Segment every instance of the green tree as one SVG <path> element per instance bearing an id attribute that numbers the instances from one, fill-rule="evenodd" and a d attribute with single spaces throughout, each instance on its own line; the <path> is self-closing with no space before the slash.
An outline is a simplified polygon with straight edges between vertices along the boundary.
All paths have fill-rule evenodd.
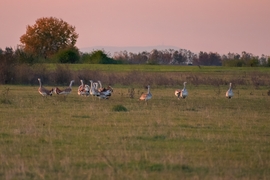
<path id="1" fill-rule="evenodd" d="M 13 78 L 14 72 L 14 67 L 16 63 L 16 60 L 14 56 L 14 52 L 12 48 L 7 46 L 4 52 L 1 48 L 0 51 L 0 84 L 5 84 L 11 82 Z"/>
<path id="2" fill-rule="evenodd" d="M 119 62 L 109 57 L 108 56 L 104 51 L 100 50 L 96 50 L 96 51 L 91 52 L 93 53 L 87 54 L 87 53 L 82 56 L 82 59 L 83 63 L 96 64 L 116 64 Z M 120 61 L 119 63 L 121 63 Z"/>
<path id="3" fill-rule="evenodd" d="M 57 62 L 64 63 L 78 63 L 80 58 L 79 51 L 77 48 L 73 47 L 72 48 L 68 48 L 59 50 L 56 54 L 55 57 L 57 61 Z"/>
<path id="4" fill-rule="evenodd" d="M 74 47 L 77 41 L 78 35 L 75 31 L 75 27 L 70 25 L 66 22 L 61 19 L 59 19 L 52 17 L 47 18 L 43 18 L 37 19 L 35 24 L 32 26 L 28 25 L 25 34 L 20 37 L 20 41 L 23 46 L 25 51 L 33 54 L 39 56 L 46 58 L 54 54 L 60 50 L 60 49 L 64 49 L 68 47 Z"/>
<path id="5" fill-rule="evenodd" d="M 22 48 L 18 47 L 15 51 L 15 57 L 18 63 L 23 63 L 32 64 L 36 63 L 34 62 L 37 61 L 37 57 L 36 59 L 32 54 L 25 52 Z"/>
<path id="6" fill-rule="evenodd" d="M 270 56 L 267 61 L 267 65 L 266 66 L 270 67 Z"/>

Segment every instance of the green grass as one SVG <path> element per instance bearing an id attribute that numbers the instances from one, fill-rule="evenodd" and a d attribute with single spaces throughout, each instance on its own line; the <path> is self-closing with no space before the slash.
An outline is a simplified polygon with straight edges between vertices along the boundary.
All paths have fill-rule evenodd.
<path id="1" fill-rule="evenodd" d="M 0 179 L 180 179 L 270 179 L 270 173 L 270 96 L 265 95 L 269 87 L 257 89 L 247 86 L 237 86 L 234 97 L 230 100 L 225 98 L 225 93 L 228 87 L 221 87 L 221 93 L 217 94 L 213 86 L 187 86 L 190 96 L 185 100 L 178 100 L 174 94 L 174 88 L 168 87 L 160 87 L 150 88 L 153 98 L 147 103 L 138 100 L 140 93 L 147 90 L 136 88 L 134 98 L 128 98 L 128 88 L 120 86 L 113 87 L 114 91 L 111 98 L 107 100 L 101 100 L 91 97 L 81 97 L 77 95 L 75 85 L 72 93 L 66 98 L 55 95 L 45 98 L 37 92 L 38 85 L 34 86 L 5 85 L 0 87 L 0 92 L 3 92 L 0 98 L 10 103 L 0 102 Z M 124 107 L 127 111 L 118 111 Z M 254 95 L 249 95 L 252 89 Z"/>
<path id="2" fill-rule="evenodd" d="M 108 72 L 106 71 L 115 72 L 128 72 L 132 71 L 153 72 L 207 72 L 205 73 L 214 72 L 224 72 L 228 73 L 232 72 L 236 73 L 251 72 L 269 72 L 269 67 L 235 67 L 213 66 L 201 66 L 200 68 L 197 66 L 187 66 L 165 65 L 136 65 L 116 64 L 118 65 L 112 64 L 105 65 L 103 64 L 67 64 L 68 67 L 72 70 L 84 70 L 82 69 L 91 70 L 103 71 Z M 47 64 L 48 68 L 51 69 L 56 69 L 57 64 Z"/>
<path id="3" fill-rule="evenodd" d="M 122 105 L 114 105 L 112 109 L 112 110 L 117 112 L 124 111 L 124 112 L 127 111 L 127 108 Z"/>

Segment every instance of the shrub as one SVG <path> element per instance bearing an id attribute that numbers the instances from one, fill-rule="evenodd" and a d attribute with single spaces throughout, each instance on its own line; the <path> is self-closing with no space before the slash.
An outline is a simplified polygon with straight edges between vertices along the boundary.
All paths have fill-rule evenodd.
<path id="1" fill-rule="evenodd" d="M 109 57 L 108 57 L 107 53 L 101 50 L 97 50 L 95 51 L 94 51 L 90 54 L 86 53 L 82 55 L 82 59 L 83 63 L 96 64 L 117 64 L 117 63 L 121 64 L 120 60 L 119 62 L 118 62 L 113 59 Z"/>
<path id="2" fill-rule="evenodd" d="M 122 105 L 116 105 L 114 106 L 113 106 L 112 110 L 118 112 L 122 111 L 126 112 L 127 110 L 127 108 Z"/>
<path id="3" fill-rule="evenodd" d="M 55 56 L 56 61 L 62 63 L 78 63 L 80 58 L 79 52 L 78 49 L 71 47 L 73 48 L 68 48 L 60 50 L 59 50 Z"/>
<path id="4" fill-rule="evenodd" d="M 9 90 L 9 88 L 5 88 L 2 92 L 2 96 L 0 98 L 0 103 L 3 104 L 11 104 L 11 101 L 9 100 L 9 96 L 8 96 L 10 88 Z"/>

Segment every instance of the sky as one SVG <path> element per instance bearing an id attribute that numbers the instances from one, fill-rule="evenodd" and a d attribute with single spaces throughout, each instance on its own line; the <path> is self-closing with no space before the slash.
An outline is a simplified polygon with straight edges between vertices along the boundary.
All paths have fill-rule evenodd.
<path id="1" fill-rule="evenodd" d="M 0 48 L 4 49 L 10 47 L 16 48 L 20 43 L 20 37 L 25 34 L 27 25 L 34 25 L 36 20 L 43 17 L 55 17 L 64 20 L 69 24 L 76 27 L 76 31 L 79 35 L 76 45 L 79 48 L 83 48 L 95 46 L 115 46 L 119 47 L 136 46 L 173 46 L 195 52 L 216 52 L 220 54 L 248 52 L 258 56 L 265 55 L 270 55 L 270 0 L 0 0 L 1 5 L 0 10 Z"/>

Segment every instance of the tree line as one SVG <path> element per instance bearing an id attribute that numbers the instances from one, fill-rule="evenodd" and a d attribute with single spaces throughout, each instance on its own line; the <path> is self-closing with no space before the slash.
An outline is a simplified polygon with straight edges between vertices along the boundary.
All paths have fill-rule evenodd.
<path id="1" fill-rule="evenodd" d="M 204 52 L 194 53 L 189 50 L 182 49 L 176 50 L 172 49 L 158 50 L 154 49 L 150 52 L 145 51 L 137 53 L 135 53 L 124 51 L 117 52 L 111 57 L 109 52 L 105 52 L 104 50 L 95 50 L 91 52 L 87 53 L 80 52 L 78 48 L 74 47 L 70 47 L 63 49 L 58 50 L 58 51 L 50 56 L 45 58 L 45 57 L 32 54 L 19 47 L 15 51 L 12 47 L 7 47 L 3 51 L 0 47 L 0 62 L 1 68 L 9 64 L 14 64 L 12 63 L 20 64 L 24 63 L 28 64 L 43 63 L 48 63 L 91 64 L 135 64 L 170 65 L 193 65 L 216 66 L 244 67 L 270 66 L 270 57 L 263 55 L 260 57 L 244 51 L 240 54 L 236 53 L 229 53 L 225 55 L 221 55 L 217 53 L 209 52 L 210 53 Z"/>
<path id="2" fill-rule="evenodd" d="M 137 53 L 135 53 L 124 51 L 117 52 L 112 56 L 103 50 L 95 50 L 91 52 L 80 52 L 76 45 L 77 39 L 79 35 L 76 31 L 75 27 L 60 19 L 53 17 L 49 17 L 45 18 L 41 18 L 37 19 L 35 24 L 31 26 L 29 24 L 26 29 L 26 33 L 21 36 L 20 39 L 21 44 L 15 49 L 7 46 L 5 50 L 0 49 L 0 68 L 1 72 L 8 71 L 7 66 L 12 66 L 13 63 L 20 64 L 51 63 L 77 63 L 100 64 L 140 64 L 173 65 L 189 65 L 222 66 L 240 67 L 245 66 L 270 66 L 270 57 L 263 55 L 260 57 L 244 51 L 240 54 L 234 53 L 229 53 L 225 55 L 221 55 L 213 52 L 203 52 L 195 53 L 185 49 L 177 49 L 179 50 L 170 49 L 160 50 L 154 49 L 150 52 L 145 51 Z"/>

